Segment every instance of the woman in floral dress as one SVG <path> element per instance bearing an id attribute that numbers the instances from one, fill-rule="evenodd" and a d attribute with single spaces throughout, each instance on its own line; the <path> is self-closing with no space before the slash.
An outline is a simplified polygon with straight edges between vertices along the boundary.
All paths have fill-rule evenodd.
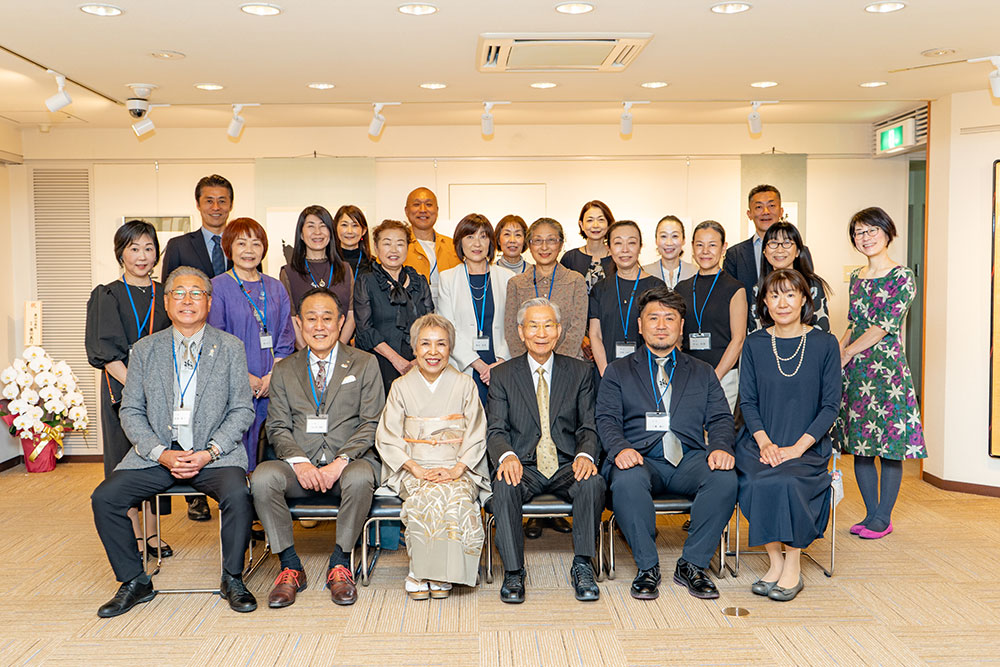
<path id="1" fill-rule="evenodd" d="M 878 539 L 892 532 L 891 513 L 900 488 L 903 459 L 926 458 L 920 410 L 899 333 L 917 289 L 913 272 L 890 258 L 887 248 L 896 235 L 895 225 L 883 208 L 871 207 L 858 212 L 850 219 L 849 234 L 854 245 L 868 260 L 867 266 L 852 272 L 847 330 L 841 339 L 841 361 L 845 371 L 843 397 L 839 416 L 834 428 L 834 437 L 844 452 L 854 455 L 855 474 L 866 508 L 866 518 L 851 527 L 850 532 L 866 539 Z M 881 480 L 875 466 L 875 458 L 881 458 Z"/>

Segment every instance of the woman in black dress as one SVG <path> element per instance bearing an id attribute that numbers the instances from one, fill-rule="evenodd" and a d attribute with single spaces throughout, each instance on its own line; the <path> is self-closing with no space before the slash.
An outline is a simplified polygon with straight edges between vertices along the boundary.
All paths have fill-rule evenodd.
<path id="1" fill-rule="evenodd" d="M 642 242 L 640 229 L 635 222 L 626 220 L 613 223 L 608 229 L 606 240 L 615 265 L 613 272 L 594 286 L 589 294 L 589 331 L 594 358 L 599 376 L 603 376 L 608 363 L 633 353 L 642 342 L 638 329 L 638 297 L 647 290 L 658 285 L 663 285 L 663 281 L 645 272 L 638 263 Z"/>
<path id="2" fill-rule="evenodd" d="M 761 276 L 754 288 L 753 299 L 750 306 L 755 331 L 763 326 L 757 311 L 756 300 L 763 278 L 775 269 L 793 269 L 802 274 L 810 288 L 810 293 L 814 312 L 811 324 L 826 332 L 830 332 L 830 325 L 827 298 L 830 288 L 824 279 L 815 273 L 809 256 L 803 254 L 804 242 L 797 228 L 789 222 L 778 222 L 771 225 L 765 233 L 762 242 Z"/>
<path id="3" fill-rule="evenodd" d="M 127 366 L 131 348 L 142 337 L 169 327 L 171 323 L 165 311 L 162 284 L 151 279 L 151 274 L 159 260 L 159 246 L 155 228 L 147 222 L 132 220 L 119 227 L 114 236 L 114 249 L 116 260 L 123 270 L 122 280 L 95 287 L 88 299 L 85 343 L 89 364 L 102 371 L 100 380 L 101 414 L 104 471 L 107 479 L 132 446 L 122 430 L 119 418 L 121 394 L 127 375 Z M 155 556 L 158 543 L 162 548 L 163 557 L 172 556 L 172 549 L 153 534 L 146 544 L 138 546 Z M 132 521 L 136 539 L 141 542 L 142 536 L 137 507 L 127 513 Z M 169 513 L 168 501 L 161 504 L 161 513 Z M 155 520 L 151 513 L 146 516 L 147 524 Z"/>
<path id="4" fill-rule="evenodd" d="M 354 292 L 354 309 L 357 323 L 356 346 L 375 355 L 378 360 L 386 393 L 393 381 L 413 367 L 414 357 L 410 340 L 410 326 L 421 316 L 435 311 L 428 281 L 412 267 L 404 266 L 412 236 L 410 228 L 402 222 L 386 219 L 374 230 L 373 235 L 378 262 L 373 264 L 370 272 L 360 274 Z"/>
<path id="5" fill-rule="evenodd" d="M 735 454 L 739 483 L 739 507 L 749 523 L 748 545 L 764 546 L 771 562 L 768 570 L 751 588 L 753 593 L 783 602 L 793 599 L 803 587 L 800 569 L 801 550 L 823 535 L 829 516 L 830 476 L 827 469 L 832 450 L 831 428 L 837 416 L 841 399 L 840 350 L 835 336 L 807 324 L 812 316 L 812 302 L 808 282 L 795 270 L 779 269 L 765 276 L 756 302 L 766 328 L 750 333 L 743 348 L 740 379 L 740 404 L 745 423 L 738 437 Z"/>
<path id="6" fill-rule="evenodd" d="M 360 208 L 354 205 L 343 205 L 337 211 L 334 217 L 336 225 L 336 233 L 335 237 L 336 245 L 340 257 L 350 265 L 354 282 L 357 282 L 357 278 L 360 272 L 369 271 L 374 260 L 371 252 L 368 235 L 368 224 L 366 218 Z"/>
<path id="7" fill-rule="evenodd" d="M 613 261 L 605 241 L 608 227 L 616 221 L 610 209 L 604 202 L 593 200 L 584 204 L 581 210 L 578 223 L 581 236 L 587 241 L 584 247 L 571 249 L 564 254 L 560 261 L 564 267 L 579 272 L 585 279 L 588 293 L 598 281 L 604 278 L 613 271 Z"/>

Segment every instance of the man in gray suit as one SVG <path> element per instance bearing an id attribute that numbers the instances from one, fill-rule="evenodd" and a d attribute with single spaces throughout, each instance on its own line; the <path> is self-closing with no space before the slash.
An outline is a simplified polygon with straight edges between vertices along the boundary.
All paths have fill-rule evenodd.
<path id="1" fill-rule="evenodd" d="M 268 599 L 270 608 L 280 608 L 294 604 L 297 592 L 306 588 L 306 574 L 294 546 L 288 498 L 328 497 L 339 506 L 335 548 L 329 560 L 326 583 L 334 603 L 347 606 L 356 602 L 357 594 L 349 559 L 368 515 L 381 468 L 373 449 L 376 426 L 386 401 L 379 366 L 374 356 L 338 342 L 345 317 L 337 297 L 325 288 L 315 288 L 305 293 L 297 306 L 295 317 L 307 346 L 275 365 L 272 375 L 266 432 L 280 460 L 263 462 L 255 468 L 251 488 L 254 503 L 272 550 L 280 556 L 281 570 Z"/>
<path id="2" fill-rule="evenodd" d="M 100 617 L 121 615 L 139 603 L 151 600 L 156 595 L 137 548 L 127 510 L 182 480 L 217 500 L 221 510 L 223 567 L 220 590 L 234 611 L 251 612 L 257 603 L 242 581 L 244 555 L 249 542 L 252 506 L 246 483 L 247 456 L 241 438 L 254 419 L 244 346 L 239 339 L 205 324 L 211 304 L 211 285 L 205 273 L 190 267 L 180 267 L 171 273 L 165 284 L 165 308 L 174 326 L 139 340 L 132 350 L 120 410 L 121 426 L 133 446 L 112 474 L 91 495 L 96 527 L 116 576 L 122 584 L 116 596 L 97 611 Z"/>

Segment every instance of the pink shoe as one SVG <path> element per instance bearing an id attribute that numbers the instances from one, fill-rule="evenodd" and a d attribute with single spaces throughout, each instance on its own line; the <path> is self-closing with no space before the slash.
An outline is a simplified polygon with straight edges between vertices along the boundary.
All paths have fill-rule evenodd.
<path id="1" fill-rule="evenodd" d="M 871 531 L 866 528 L 860 531 L 859 536 L 863 539 L 879 539 L 893 532 L 893 527 L 891 522 L 884 531 L 878 532 Z"/>
<path id="2" fill-rule="evenodd" d="M 867 528 L 863 523 L 857 523 L 850 527 L 850 533 L 854 535 L 858 535 Z"/>

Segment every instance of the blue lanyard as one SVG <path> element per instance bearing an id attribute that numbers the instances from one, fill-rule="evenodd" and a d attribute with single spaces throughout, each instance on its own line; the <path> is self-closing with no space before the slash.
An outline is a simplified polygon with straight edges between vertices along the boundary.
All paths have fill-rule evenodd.
<path id="1" fill-rule="evenodd" d="M 353 284 L 357 282 L 357 278 L 361 263 L 362 262 L 363 254 L 359 254 L 358 260 L 355 266 L 353 280 Z M 331 268 L 331 279 L 332 277 L 332 266 Z"/>
<path id="2" fill-rule="evenodd" d="M 550 282 L 550 286 L 547 298 L 551 301 L 551 297 L 554 284 L 556 271 L 558 267 L 558 262 L 553 269 L 552 277 Z M 533 266 L 533 280 L 536 297 L 539 297 L 537 282 L 537 273 L 536 268 L 537 267 Z"/>
<path id="3" fill-rule="evenodd" d="M 661 403 L 663 403 L 663 398 L 671 386 L 673 375 L 677 365 L 676 356 L 676 347 L 671 353 L 673 364 L 670 371 L 669 377 L 667 382 L 667 386 L 662 393 L 657 390 L 657 381 L 654 375 L 653 368 L 652 355 L 647 346 L 647 357 L 651 382 L 651 386 L 654 394 L 655 407 L 659 410 Z M 668 408 L 670 406 L 664 406 Z"/>
<path id="4" fill-rule="evenodd" d="M 328 279 L 325 285 L 321 284 L 318 284 L 316 280 L 311 271 L 308 260 L 306 260 L 305 263 L 312 282 L 312 287 L 330 287 L 332 284 L 333 268 L 333 264 L 331 261 L 329 274 Z M 265 296 L 266 298 L 266 291 Z"/>
<path id="5" fill-rule="evenodd" d="M 490 272 L 488 266 L 485 276 L 482 299 L 482 304 L 481 309 L 477 313 L 476 298 L 472 286 L 471 279 L 469 275 L 467 265 L 463 262 L 470 289 L 470 294 L 472 297 L 474 314 L 476 318 L 477 327 L 479 336 L 483 335 L 485 320 L 486 298 L 487 293 L 490 288 Z"/>
<path id="6" fill-rule="evenodd" d="M 615 277 L 616 291 L 618 298 L 617 303 L 621 320 L 622 322 L 623 334 L 627 339 L 630 320 L 630 314 L 638 284 L 641 274 L 641 270 L 640 270 L 633 286 L 628 305 L 627 313 L 623 316 L 621 305 L 622 300 L 620 294 L 619 279 L 617 275 Z"/>
<path id="7" fill-rule="evenodd" d="M 327 383 L 323 390 L 322 394 L 317 397 L 315 386 L 315 380 L 312 374 L 311 365 L 311 350 L 307 351 L 307 368 L 309 373 L 313 399 L 316 406 L 316 411 L 317 417 L 320 413 L 321 407 L 325 399 L 330 379 L 328 375 L 327 379 Z M 330 352 L 326 360 L 328 372 L 331 372 L 330 365 L 335 347 Z"/>
<path id="8" fill-rule="evenodd" d="M 697 304 L 696 287 L 698 276 L 697 274 L 692 284 L 692 305 L 699 333 L 702 333 L 702 317 L 708 301 L 722 272 L 721 268 L 716 274 L 708 294 L 705 299 L 700 312 L 698 311 Z"/>
<path id="9" fill-rule="evenodd" d="M 260 276 L 261 280 L 261 289 L 263 296 L 263 313 L 256 305 L 246 290 L 242 281 L 236 274 L 235 269 L 232 269 L 231 274 L 238 283 L 241 290 L 248 302 L 251 306 L 263 333 L 267 335 L 268 331 L 266 316 L 267 306 L 267 298 L 266 291 L 262 275 Z"/>
<path id="10" fill-rule="evenodd" d="M 153 309 L 153 304 L 156 298 L 155 287 L 155 282 L 151 281 L 152 294 L 149 306 L 144 320 L 140 323 L 133 297 L 132 297 L 128 283 L 123 278 L 122 280 L 125 285 L 128 297 L 130 302 L 137 328 L 138 338 L 143 338 L 143 330 L 149 322 L 150 328 L 149 333 L 152 333 L 152 327 L 151 316 Z"/>
<path id="11" fill-rule="evenodd" d="M 181 409 L 184 407 L 184 397 L 190 385 L 192 380 L 195 376 L 200 360 L 203 349 L 199 349 L 199 353 L 197 357 L 196 362 L 186 384 L 181 389 L 179 371 L 176 353 L 176 343 L 172 347 L 173 358 L 175 369 L 175 376 L 177 380 L 178 387 L 181 391 L 179 404 Z"/>

